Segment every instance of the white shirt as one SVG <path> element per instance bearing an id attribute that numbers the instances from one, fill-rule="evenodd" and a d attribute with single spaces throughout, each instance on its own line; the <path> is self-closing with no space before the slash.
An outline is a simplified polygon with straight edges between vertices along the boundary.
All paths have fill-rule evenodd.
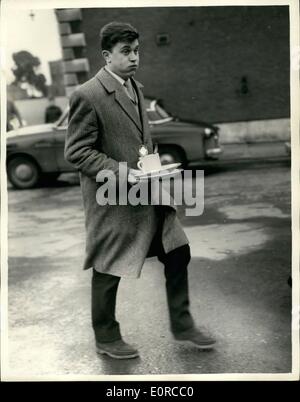
<path id="1" fill-rule="evenodd" d="M 122 86 L 124 86 L 125 80 L 118 75 L 114 73 L 114 72 L 110 70 L 108 66 L 105 66 L 104 69 L 110 74 L 118 81 L 120 82 Z"/>

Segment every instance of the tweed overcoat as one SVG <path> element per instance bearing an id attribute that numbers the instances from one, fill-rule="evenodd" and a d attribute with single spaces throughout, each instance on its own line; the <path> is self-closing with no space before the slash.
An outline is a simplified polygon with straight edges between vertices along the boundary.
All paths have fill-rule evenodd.
<path id="1" fill-rule="evenodd" d="M 103 68 L 94 77 L 76 89 L 70 99 L 70 107 L 68 127 L 65 145 L 65 157 L 80 173 L 80 181 L 85 215 L 86 237 L 86 253 L 84 265 L 84 269 L 94 267 L 97 271 L 123 277 L 139 277 L 146 258 L 157 254 L 153 244 L 160 244 L 166 253 L 189 242 L 177 217 L 176 208 L 172 202 L 168 205 L 98 205 L 96 198 L 96 194 L 100 184 L 96 182 L 97 173 L 101 170 L 112 170 L 116 175 L 117 179 L 124 175 L 127 181 L 129 168 L 137 168 L 137 162 L 139 158 L 139 148 L 143 143 L 147 146 L 149 153 L 154 152 L 141 87 L 143 87 L 138 81 L 131 79 L 137 93 L 139 101 L 140 119 L 133 104 L 126 94 L 122 85 Z M 119 162 L 127 162 L 127 168 L 123 167 L 119 175 Z M 162 233 L 157 240 L 158 233 Z"/>

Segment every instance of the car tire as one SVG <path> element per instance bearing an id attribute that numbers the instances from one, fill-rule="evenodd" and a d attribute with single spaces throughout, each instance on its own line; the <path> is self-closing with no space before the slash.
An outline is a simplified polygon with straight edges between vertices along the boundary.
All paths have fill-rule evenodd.
<path id="1" fill-rule="evenodd" d="M 40 175 L 40 170 L 38 166 L 34 161 L 29 158 L 22 156 L 18 156 L 9 161 L 7 167 L 7 172 L 8 178 L 11 183 L 15 188 L 22 189 L 29 189 L 35 187 L 38 183 L 40 179 L 41 173 Z"/>
<path id="2" fill-rule="evenodd" d="M 169 146 L 171 147 L 163 147 L 159 148 L 158 152 L 159 152 L 161 163 L 163 165 L 175 163 L 181 163 L 184 167 L 186 163 L 186 159 L 183 153 L 180 148 L 173 147 Z"/>

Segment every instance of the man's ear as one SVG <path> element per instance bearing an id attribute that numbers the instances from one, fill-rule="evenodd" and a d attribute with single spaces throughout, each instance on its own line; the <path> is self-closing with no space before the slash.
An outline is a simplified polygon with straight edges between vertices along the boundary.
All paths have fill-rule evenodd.
<path id="1" fill-rule="evenodd" d="M 107 50 L 103 50 L 102 53 L 102 55 L 106 62 L 109 63 L 110 61 L 110 52 Z"/>

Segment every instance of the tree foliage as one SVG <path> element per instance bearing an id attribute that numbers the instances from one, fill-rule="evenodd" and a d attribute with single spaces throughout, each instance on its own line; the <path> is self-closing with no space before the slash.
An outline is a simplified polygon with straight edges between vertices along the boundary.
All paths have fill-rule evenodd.
<path id="1" fill-rule="evenodd" d="M 27 83 L 35 88 L 39 91 L 46 97 L 48 92 L 45 76 L 42 74 L 36 73 L 36 71 L 40 65 L 40 61 L 38 57 L 33 56 L 30 52 L 26 51 L 18 51 L 20 52 L 13 53 L 12 57 L 16 66 L 12 70 L 15 77 L 15 84 Z"/>

